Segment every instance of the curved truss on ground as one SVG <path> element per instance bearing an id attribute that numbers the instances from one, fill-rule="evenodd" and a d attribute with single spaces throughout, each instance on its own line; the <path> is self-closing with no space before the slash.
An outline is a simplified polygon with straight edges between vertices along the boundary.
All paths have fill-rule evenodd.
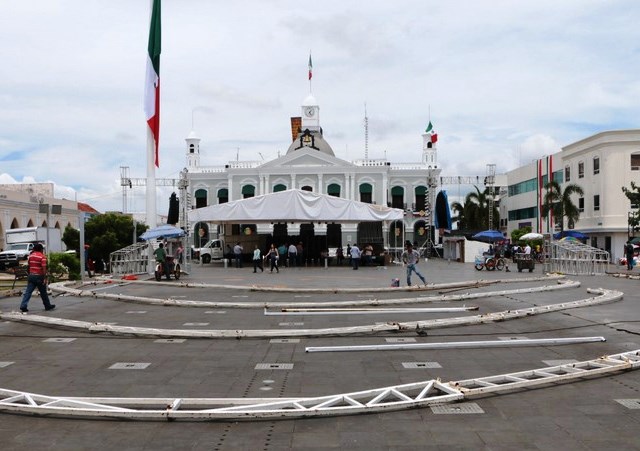
<path id="1" fill-rule="evenodd" d="M 342 301 L 305 302 L 304 301 L 290 302 L 227 302 L 201 301 L 178 299 L 155 298 L 117 294 L 112 294 L 86 290 L 80 290 L 68 287 L 64 284 L 59 284 L 55 287 L 56 291 L 80 297 L 88 297 L 143 304 L 166 306 L 212 308 L 279 308 L 312 307 L 380 306 L 385 305 L 459 301 L 497 296 L 550 291 L 568 288 L 576 288 L 580 286 L 580 282 L 564 279 L 558 279 L 556 285 L 551 285 L 529 288 L 493 291 L 473 294 L 468 293 L 457 295 L 445 295 L 426 297 L 418 297 L 394 299 L 377 299 Z"/>
<path id="2" fill-rule="evenodd" d="M 206 420 L 268 420 L 347 415 L 393 411 L 430 406 L 467 400 L 479 397 L 603 376 L 640 368 L 640 349 L 581 362 L 486 377 L 444 383 L 438 380 L 431 380 L 362 391 L 318 397 L 271 399 L 143 398 L 82 398 L 49 396 L 5 389 L 0 389 L 0 411 L 12 413 L 77 418 L 135 420 L 185 420 L 189 421 Z"/>
<path id="3" fill-rule="evenodd" d="M 440 284 L 430 284 L 425 287 L 372 287 L 342 288 L 338 287 L 326 288 L 292 287 L 261 286 L 253 285 L 246 286 L 242 285 L 234 285 L 218 284 L 162 281 L 162 285 L 189 288 L 209 288 L 260 292 L 305 293 L 354 293 L 377 292 L 417 292 L 461 288 L 474 288 L 497 284 L 532 282 L 566 278 L 560 274 L 549 274 L 544 276 L 488 280 L 480 280 L 444 283 Z M 119 283 L 149 285 L 157 286 L 158 282 L 154 280 L 120 280 L 109 278 L 97 278 L 90 283 L 94 284 L 103 283 Z M 61 282 L 49 285 L 52 291 L 63 291 L 59 288 L 75 282 Z"/>
<path id="4" fill-rule="evenodd" d="M 425 320 L 408 322 L 391 322 L 383 324 L 315 329 L 308 329 L 226 330 L 191 330 L 150 328 L 114 325 L 65 319 L 39 315 L 23 315 L 17 312 L 0 314 L 1 319 L 73 330 L 83 332 L 143 337 L 182 338 L 259 338 L 336 336 L 390 332 L 433 329 L 440 328 L 482 324 L 526 317 L 546 313 L 601 304 L 620 300 L 623 296 L 623 292 L 599 288 L 586 290 L 590 293 L 599 294 L 597 296 L 579 300 L 555 304 L 462 317 Z"/>

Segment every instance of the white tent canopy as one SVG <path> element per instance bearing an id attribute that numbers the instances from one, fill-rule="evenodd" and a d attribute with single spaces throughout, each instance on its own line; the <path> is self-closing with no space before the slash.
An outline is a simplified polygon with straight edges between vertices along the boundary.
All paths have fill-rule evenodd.
<path id="1" fill-rule="evenodd" d="M 308 222 L 319 221 L 354 222 L 403 220 L 404 210 L 366 203 L 300 190 L 293 189 L 205 207 L 189 211 L 188 216 L 191 222 L 235 223 L 246 222 L 254 223 L 284 221 Z"/>

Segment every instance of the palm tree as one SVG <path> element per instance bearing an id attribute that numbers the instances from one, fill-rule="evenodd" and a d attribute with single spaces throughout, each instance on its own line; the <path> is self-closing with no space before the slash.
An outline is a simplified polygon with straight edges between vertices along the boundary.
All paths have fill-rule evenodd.
<path id="1" fill-rule="evenodd" d="M 550 181 L 545 186 L 546 192 L 544 196 L 543 203 L 541 210 L 541 217 L 546 218 L 551 213 L 555 219 L 556 223 L 560 224 L 560 232 L 564 231 L 564 218 L 566 217 L 569 224 L 574 224 L 579 220 L 580 212 L 578 208 L 570 198 L 575 194 L 584 197 L 584 191 L 578 184 L 569 184 L 562 189 L 557 181 Z"/>
<path id="2" fill-rule="evenodd" d="M 457 202 L 452 205 L 452 209 L 457 211 L 459 215 L 460 224 L 459 228 L 463 228 L 469 230 L 476 230 L 497 229 L 499 225 L 499 211 L 494 204 L 493 211 L 493 225 L 489 226 L 489 210 L 491 203 L 489 188 L 485 188 L 483 192 L 475 185 L 476 192 L 472 192 L 467 194 L 463 205 Z"/>
<path id="3" fill-rule="evenodd" d="M 465 227 L 464 206 L 459 202 L 456 201 L 451 204 L 451 210 L 456 214 L 451 218 L 453 223 L 457 223 L 457 229 L 462 231 Z"/>

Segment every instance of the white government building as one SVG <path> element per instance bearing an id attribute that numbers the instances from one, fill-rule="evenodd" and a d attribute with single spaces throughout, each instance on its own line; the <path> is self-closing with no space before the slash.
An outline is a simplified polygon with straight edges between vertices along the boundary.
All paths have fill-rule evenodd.
<path id="1" fill-rule="evenodd" d="M 389 225 L 378 223 L 343 224 L 337 223 L 305 223 L 243 224 L 233 234 L 246 233 L 271 234 L 277 244 L 301 239 L 306 243 L 318 241 L 316 246 L 337 247 L 355 243 L 360 245 L 370 243 L 379 250 L 385 244 L 394 247 L 401 247 L 404 227 L 405 238 L 423 244 L 427 241 L 430 219 L 430 209 L 435 200 L 434 180 L 439 177 L 441 170 L 437 160 L 437 148 L 430 133 L 423 134 L 422 149 L 415 152 L 416 163 L 393 163 L 384 159 L 365 159 L 349 161 L 336 157 L 332 148 L 324 137 L 320 119 L 320 107 L 311 93 L 301 105 L 301 117 L 291 118 L 292 142 L 284 155 L 270 161 L 233 161 L 221 166 L 200 166 L 200 140 L 193 130 L 186 139 L 187 173 L 191 209 L 291 189 L 300 189 L 370 203 L 405 209 L 405 219 Z M 215 231 L 209 223 L 190 224 L 192 236 L 197 237 L 203 234 L 202 241 L 215 236 Z M 319 241 L 315 237 L 322 237 Z"/>
<path id="2" fill-rule="evenodd" d="M 437 148 L 429 133 L 423 134 L 422 150 L 415 153 L 416 163 L 396 163 L 381 159 L 345 160 L 337 157 L 323 135 L 320 119 L 320 107 L 311 93 L 301 104 L 301 118 L 291 118 L 292 142 L 284 155 L 270 161 L 233 161 L 221 166 L 200 166 L 200 140 L 193 130 L 186 140 L 187 180 L 191 203 L 188 208 L 196 208 L 294 188 L 404 209 L 405 220 L 388 226 L 383 224 L 284 223 L 268 225 L 242 225 L 234 233 L 272 234 L 274 242 L 289 241 L 288 237 L 324 237 L 327 247 L 345 246 L 350 243 L 401 246 L 404 228 L 405 238 L 423 245 L 429 238 L 437 243 L 440 237 L 429 214 L 442 183 L 441 170 L 437 157 Z M 588 235 L 590 245 L 610 252 L 612 263 L 622 256 L 624 243 L 628 240 L 628 214 L 633 207 L 622 191 L 622 186 L 629 187 L 632 180 L 640 185 L 640 130 L 605 131 L 564 147 L 561 151 L 496 177 L 500 186 L 499 206 L 501 219 L 500 228 L 507 238 L 512 231 L 524 226 L 531 226 L 534 232 L 551 233 L 558 230 L 551 221 L 539 217 L 544 188 L 550 174 L 563 187 L 568 183 L 577 183 L 584 191 L 584 197 L 573 199 L 580 209 L 580 219 L 574 224 L 564 224 L 564 230 L 573 229 Z M 204 232 L 204 240 L 216 234 L 210 224 L 190 224 L 193 237 Z"/>

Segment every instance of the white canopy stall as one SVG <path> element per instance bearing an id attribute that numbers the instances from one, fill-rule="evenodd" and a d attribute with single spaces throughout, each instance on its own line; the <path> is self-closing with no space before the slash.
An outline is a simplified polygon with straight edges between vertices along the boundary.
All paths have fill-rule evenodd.
<path id="1" fill-rule="evenodd" d="M 404 219 L 404 210 L 379 205 L 366 203 L 302 190 L 292 189 L 200 208 L 189 211 L 188 215 L 190 223 L 205 222 L 223 224 L 284 222 L 282 221 L 300 222 L 329 221 L 342 223 L 349 222 L 354 223 L 375 221 L 390 222 Z M 383 234 L 386 246 L 386 234 Z"/>

